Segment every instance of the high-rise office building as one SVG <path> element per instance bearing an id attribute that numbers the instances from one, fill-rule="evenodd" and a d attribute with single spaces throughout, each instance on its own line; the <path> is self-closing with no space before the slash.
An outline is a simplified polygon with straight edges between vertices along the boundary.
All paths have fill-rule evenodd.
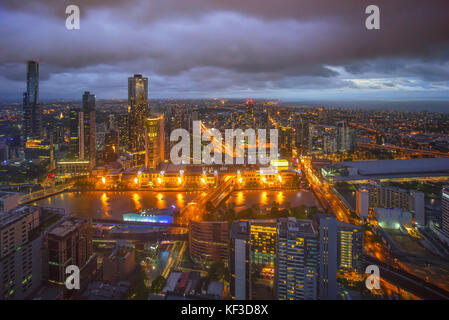
<path id="1" fill-rule="evenodd" d="M 133 77 L 128 78 L 128 146 L 129 151 L 133 156 L 135 166 L 144 164 L 145 158 L 145 132 L 146 120 L 148 117 L 148 78 L 136 73 Z"/>
<path id="2" fill-rule="evenodd" d="M 42 284 L 42 267 L 43 263 L 41 251 L 43 240 L 43 234 L 36 231 L 40 224 L 40 212 L 38 207 L 20 207 L 7 212 L 0 212 L 0 300 L 7 299 L 25 299 Z"/>
<path id="3" fill-rule="evenodd" d="M 337 265 L 338 271 L 343 271 L 347 270 L 359 272 L 362 272 L 362 263 L 364 231 L 362 227 L 338 221 L 337 220 L 337 242 Z"/>
<path id="4" fill-rule="evenodd" d="M 124 152 L 128 147 L 129 131 L 128 118 L 128 114 L 116 114 L 114 118 L 114 125 L 117 130 L 118 130 L 119 136 L 119 145 L 120 151 Z"/>
<path id="5" fill-rule="evenodd" d="M 24 121 L 25 135 L 26 139 L 31 137 L 32 138 L 40 138 L 42 129 L 42 113 L 41 106 L 39 102 L 39 65 L 38 61 L 27 61 L 27 91 L 23 95 Z"/>
<path id="6" fill-rule="evenodd" d="M 68 157 L 71 159 L 77 159 L 79 158 L 80 146 L 79 142 L 80 136 L 79 137 L 80 131 L 80 114 L 82 115 L 79 108 L 73 107 L 71 108 L 70 108 L 69 137 L 69 150 Z"/>
<path id="7" fill-rule="evenodd" d="M 237 300 L 252 300 L 254 292 L 253 285 L 260 279 L 273 278 L 275 263 L 276 237 L 276 220 L 239 220 L 233 222 L 231 229 L 230 254 L 229 266 L 231 275 L 231 284 L 230 282 L 231 296 Z"/>
<path id="8" fill-rule="evenodd" d="M 295 146 L 295 136 L 296 136 L 295 132 L 292 128 L 283 126 L 279 126 L 279 137 L 278 141 L 279 145 L 279 151 L 281 158 L 286 158 L 288 159 L 292 157 L 292 153 Z"/>
<path id="9" fill-rule="evenodd" d="M 353 130 L 348 126 L 346 122 L 342 121 L 341 121 L 337 123 L 337 141 L 338 151 L 341 152 L 352 152 L 354 148 L 354 141 Z"/>
<path id="10" fill-rule="evenodd" d="M 153 116 L 146 119 L 145 135 L 145 168 L 156 168 L 158 164 L 165 159 L 164 147 L 165 148 L 164 115 L 160 115 L 158 116 Z"/>
<path id="11" fill-rule="evenodd" d="M 65 271 L 68 265 L 75 265 L 79 267 L 82 282 L 96 266 L 96 257 L 93 251 L 93 245 L 92 241 L 93 235 L 93 230 L 90 221 L 85 219 L 74 217 L 66 217 L 56 223 L 46 234 L 43 247 L 46 257 L 44 263 L 48 269 L 45 275 L 45 277 L 48 282 L 65 288 L 65 281 L 68 276 Z"/>
<path id="12" fill-rule="evenodd" d="M 337 146 L 337 138 L 334 134 L 330 133 L 324 133 L 323 136 L 323 153 L 326 154 L 332 154 L 336 153 L 338 149 Z"/>
<path id="13" fill-rule="evenodd" d="M 318 296 L 318 290 L 317 285 L 318 281 L 319 261 L 319 253 L 318 234 L 311 220 L 304 220 L 292 218 L 280 218 L 278 224 L 277 240 L 276 273 L 276 295 L 279 300 L 315 300 Z"/>
<path id="14" fill-rule="evenodd" d="M 336 281 L 338 271 L 352 271 L 361 272 L 362 267 L 363 239 L 363 230 L 361 227 L 336 220 L 335 215 L 325 214 L 317 214 L 313 216 L 318 229 L 319 239 L 319 284 L 318 297 L 322 300 L 332 300 L 336 299 L 337 293 L 337 288 Z"/>
<path id="15" fill-rule="evenodd" d="M 189 225 L 189 250 L 191 259 L 197 263 L 215 262 L 220 261 L 227 262 L 229 255 L 229 223 L 226 221 L 192 221 Z"/>
<path id="16" fill-rule="evenodd" d="M 301 155 L 305 155 L 307 153 L 308 149 L 309 126 L 308 122 L 301 117 L 300 116 L 298 120 L 297 120 L 295 125 L 296 129 L 296 145 L 298 150 Z"/>
<path id="17" fill-rule="evenodd" d="M 442 230 L 449 238 L 449 186 L 444 186 L 442 190 L 441 204 L 442 216 Z"/>
<path id="18" fill-rule="evenodd" d="M 319 245 L 319 289 L 318 294 L 320 299 L 325 300 L 335 300 L 337 291 L 336 281 L 337 277 L 337 221 L 333 215 L 316 215 L 315 218 L 318 223 Z"/>
<path id="19" fill-rule="evenodd" d="M 119 153 L 119 131 L 116 129 L 112 129 L 105 133 L 104 146 L 104 159 L 103 159 L 106 163 L 115 161 L 118 157 Z"/>
<path id="20" fill-rule="evenodd" d="M 87 91 L 88 92 L 84 92 L 82 99 L 82 113 L 80 113 L 80 123 L 79 127 L 80 133 L 79 144 L 80 148 L 79 157 L 80 160 L 86 160 L 90 161 L 90 168 L 95 167 L 96 155 L 96 138 L 95 95 L 94 95 Z"/>

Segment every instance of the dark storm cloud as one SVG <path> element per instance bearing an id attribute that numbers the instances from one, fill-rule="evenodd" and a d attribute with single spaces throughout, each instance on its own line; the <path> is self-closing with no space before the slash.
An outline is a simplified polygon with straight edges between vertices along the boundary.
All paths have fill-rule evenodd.
<path id="1" fill-rule="evenodd" d="M 66 80 L 72 82 L 65 87 L 68 94 L 88 86 L 105 94 L 109 86 L 126 88 L 126 76 L 138 72 L 151 76 L 150 88 L 170 95 L 168 88 L 181 92 L 194 91 L 204 96 L 214 93 L 300 89 L 355 88 L 354 83 L 341 76 L 335 67 L 344 67 L 348 77 L 413 77 L 438 83 L 448 81 L 449 0 L 422 1 L 418 0 L 378 0 L 374 2 L 362 0 L 279 0 L 159 0 L 155 1 L 139 0 L 41 0 L 27 1 L 3 0 L 0 4 L 0 93 L 6 93 L 5 85 L 24 80 L 24 60 L 37 59 L 41 61 L 41 78 L 51 90 L 62 87 Z M 67 31 L 64 26 L 65 7 L 70 4 L 79 5 L 81 10 L 81 30 Z M 381 8 L 381 30 L 368 32 L 365 28 L 365 6 L 375 4 Z M 393 82 L 365 86 L 374 89 L 398 86 Z"/>

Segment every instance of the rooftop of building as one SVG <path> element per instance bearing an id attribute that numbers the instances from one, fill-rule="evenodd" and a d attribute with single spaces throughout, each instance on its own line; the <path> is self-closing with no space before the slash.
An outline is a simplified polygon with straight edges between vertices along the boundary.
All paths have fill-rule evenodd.
<path id="1" fill-rule="evenodd" d="M 281 235 L 290 232 L 298 233 L 305 236 L 311 236 L 315 237 L 316 235 L 317 234 L 312 220 L 298 219 L 293 218 L 289 217 L 290 218 L 280 218 L 279 221 L 279 234 Z"/>
<path id="2" fill-rule="evenodd" d="M 416 177 L 430 175 L 434 176 L 449 174 L 449 158 L 422 158 L 418 159 L 385 160 L 365 161 L 359 161 L 349 162 L 351 161 L 340 162 L 329 166 L 327 171 L 334 169 L 347 169 L 347 172 L 342 172 L 336 176 L 336 180 L 355 179 L 367 179 L 387 177 L 416 176 Z"/>
<path id="3" fill-rule="evenodd" d="M 86 220 L 79 218 L 74 217 L 70 217 L 65 219 L 60 222 L 49 231 L 48 234 L 49 235 L 57 237 L 62 238 L 69 234 L 73 232 L 81 226 L 86 222 Z"/>
<path id="4" fill-rule="evenodd" d="M 173 271 L 170 274 L 162 291 L 162 293 L 166 295 L 166 299 L 174 299 L 185 298 L 189 299 L 194 298 L 205 298 L 218 299 L 222 297 L 224 288 L 224 283 L 216 281 L 210 281 L 206 278 L 201 276 L 200 272 L 194 271 L 185 272 Z"/>
<path id="5" fill-rule="evenodd" d="M 0 227 L 3 227 L 14 222 L 15 221 L 20 219 L 24 216 L 33 212 L 40 210 L 36 207 L 28 206 L 20 206 L 22 207 L 14 208 L 14 209 L 7 212 L 0 212 Z"/>
<path id="6" fill-rule="evenodd" d="M 101 282 L 94 282 L 89 284 L 87 289 L 82 295 L 89 300 L 117 300 L 122 299 L 124 295 L 128 290 L 131 284 L 129 282 L 121 281 L 115 284 L 109 284 Z"/>
<path id="7" fill-rule="evenodd" d="M 251 225 L 264 226 L 264 225 L 268 226 L 272 226 L 275 227 L 277 222 L 276 219 L 240 219 L 242 220 L 237 220 L 232 223 L 231 228 L 231 238 L 240 239 L 249 239 L 249 237 L 251 229 Z"/>

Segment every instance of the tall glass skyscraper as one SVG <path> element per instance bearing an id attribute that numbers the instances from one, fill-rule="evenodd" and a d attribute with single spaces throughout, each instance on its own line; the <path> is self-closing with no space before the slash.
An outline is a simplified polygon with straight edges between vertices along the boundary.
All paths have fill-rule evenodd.
<path id="1" fill-rule="evenodd" d="M 96 156 L 96 140 L 95 107 L 95 95 L 87 91 L 83 93 L 82 102 L 82 117 L 80 125 L 80 138 L 79 142 L 80 146 L 80 154 L 79 158 L 82 160 L 89 160 L 91 169 L 95 166 Z"/>
<path id="2" fill-rule="evenodd" d="M 38 61 L 33 61 L 29 60 L 31 61 L 27 61 L 27 91 L 23 95 L 24 121 L 25 130 L 25 134 L 26 138 L 31 138 L 29 137 L 38 138 L 41 136 L 41 107 L 39 103 L 39 65 Z"/>
<path id="3" fill-rule="evenodd" d="M 145 132 L 146 120 L 149 114 L 148 109 L 148 78 L 136 73 L 133 77 L 128 78 L 128 123 L 129 127 L 128 136 L 129 136 L 128 143 L 129 152 L 134 155 L 134 165 L 143 165 L 145 161 Z"/>

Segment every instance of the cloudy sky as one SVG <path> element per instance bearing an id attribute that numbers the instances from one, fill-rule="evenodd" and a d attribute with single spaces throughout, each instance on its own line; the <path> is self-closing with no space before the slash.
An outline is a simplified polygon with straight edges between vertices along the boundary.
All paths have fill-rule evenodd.
<path id="1" fill-rule="evenodd" d="M 90 90 L 99 98 L 127 98 L 127 78 L 137 72 L 149 77 L 149 95 L 153 98 L 242 97 L 294 100 L 363 99 L 449 100 L 449 0 L 443 0 L 337 0 L 92 0 L 0 0 L 0 100 L 11 99 L 20 100 L 25 87 L 25 60 L 40 60 L 40 87 L 41 99 L 56 98 L 80 98 L 83 91 Z M 370 4 L 379 5 L 381 30 L 366 30 L 365 25 L 365 8 Z M 78 5 L 81 11 L 81 30 L 67 30 L 65 7 L 71 4 Z"/>

